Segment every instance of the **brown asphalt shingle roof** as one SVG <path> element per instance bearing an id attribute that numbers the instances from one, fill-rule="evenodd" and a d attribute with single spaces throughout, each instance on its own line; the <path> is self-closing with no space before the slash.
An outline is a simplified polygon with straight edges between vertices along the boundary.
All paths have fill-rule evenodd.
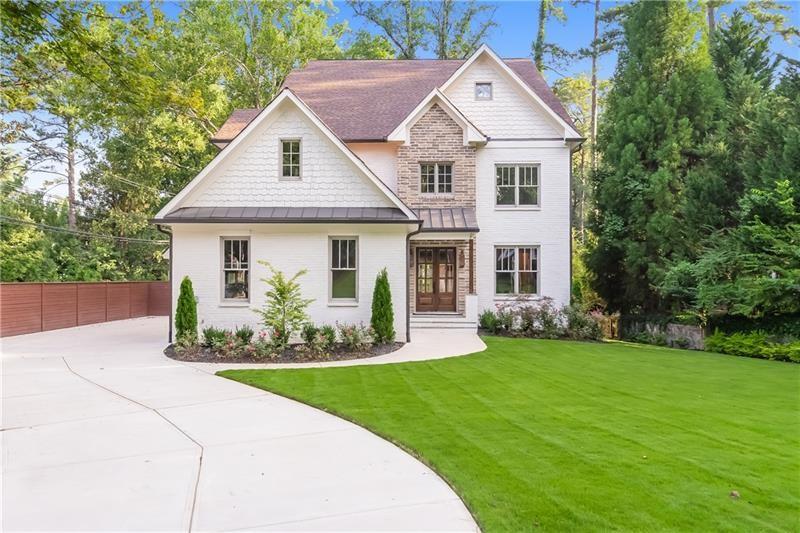
<path id="1" fill-rule="evenodd" d="M 433 89 L 444 84 L 465 60 L 320 60 L 309 62 L 304 68 L 290 72 L 284 84 L 305 102 L 337 136 L 347 142 L 384 140 Z M 505 63 L 556 113 L 569 124 L 573 125 L 572 120 L 530 59 L 504 59 Z M 236 109 L 211 140 L 223 144 L 230 141 L 258 114 L 260 109 Z"/>

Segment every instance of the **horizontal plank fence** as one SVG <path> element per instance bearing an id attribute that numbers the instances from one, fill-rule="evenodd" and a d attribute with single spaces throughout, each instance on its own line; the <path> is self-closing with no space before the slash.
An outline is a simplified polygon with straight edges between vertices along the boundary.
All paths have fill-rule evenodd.
<path id="1" fill-rule="evenodd" d="M 170 312 L 170 283 L 165 281 L 134 282 L 0 283 L 0 337 L 4 337 L 145 316 L 167 316 Z"/>

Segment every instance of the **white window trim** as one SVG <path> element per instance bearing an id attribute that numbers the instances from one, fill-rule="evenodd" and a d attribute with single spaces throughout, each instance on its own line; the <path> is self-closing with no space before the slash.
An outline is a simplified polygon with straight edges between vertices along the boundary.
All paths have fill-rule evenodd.
<path id="1" fill-rule="evenodd" d="M 537 299 L 541 297 L 541 276 L 542 262 L 541 245 L 533 244 L 495 244 L 492 250 L 493 254 L 492 260 L 493 262 L 493 291 L 495 300 L 513 300 L 519 298 L 524 298 Z M 535 271 L 536 287 L 537 291 L 534 293 L 519 293 L 519 275 L 520 271 L 519 266 L 519 248 L 531 248 L 536 249 L 537 268 Z M 496 276 L 497 272 L 505 272 L 497 270 L 497 250 L 503 248 L 514 248 L 514 293 L 497 293 L 497 280 Z M 528 269 L 521 272 L 531 272 Z"/>
<path id="2" fill-rule="evenodd" d="M 249 306 L 252 289 L 251 279 L 252 251 L 251 241 L 249 236 L 224 235 L 219 237 L 220 255 L 220 289 L 219 293 L 220 299 L 220 307 L 244 307 Z M 246 274 L 248 296 L 246 299 L 236 298 L 225 298 L 225 249 L 224 244 L 226 240 L 239 241 L 246 241 L 248 250 L 247 275 Z"/>
<path id="3" fill-rule="evenodd" d="M 489 81 L 476 81 L 474 87 L 474 97 L 476 101 L 492 101 L 494 95 L 493 86 L 493 82 Z M 483 97 L 478 97 L 478 85 L 489 85 L 490 93 L 489 98 Z"/>
<path id="4" fill-rule="evenodd" d="M 531 162 L 494 162 L 492 181 L 493 185 L 494 204 L 495 210 L 502 211 L 539 211 L 542 207 L 542 164 L 538 161 Z M 519 187 L 518 170 L 515 171 L 515 177 L 514 194 L 515 202 L 513 205 L 507 204 L 497 204 L 497 167 L 515 166 L 518 169 L 519 167 L 532 166 L 537 168 L 537 204 L 519 204 Z"/>
<path id="5" fill-rule="evenodd" d="M 454 194 L 454 172 L 455 164 L 451 161 L 423 161 L 419 163 L 419 184 L 418 189 L 420 194 L 426 197 L 452 197 Z M 434 192 L 422 192 L 422 165 L 434 165 Z M 450 184 L 451 192 L 438 192 L 439 186 L 439 165 L 447 165 L 451 167 L 451 171 L 450 176 L 451 180 Z"/>
<path id="6" fill-rule="evenodd" d="M 285 181 L 298 181 L 302 179 L 303 173 L 303 145 L 302 138 L 280 138 L 278 144 L 278 159 L 279 179 Z M 299 165 L 298 176 L 287 176 L 283 174 L 283 142 L 298 142 L 299 154 Z"/>
<path id="7" fill-rule="evenodd" d="M 326 259 L 326 263 L 328 282 L 328 306 L 333 307 L 339 306 L 344 307 L 353 306 L 357 306 L 359 301 L 360 255 L 361 250 L 360 247 L 359 237 L 355 235 L 330 235 L 328 238 L 328 250 Z M 332 294 L 333 290 L 333 283 L 332 279 L 333 275 L 332 258 L 332 240 L 355 240 L 356 246 L 355 263 L 356 261 L 355 270 L 356 274 L 355 285 L 355 298 L 334 298 Z"/>

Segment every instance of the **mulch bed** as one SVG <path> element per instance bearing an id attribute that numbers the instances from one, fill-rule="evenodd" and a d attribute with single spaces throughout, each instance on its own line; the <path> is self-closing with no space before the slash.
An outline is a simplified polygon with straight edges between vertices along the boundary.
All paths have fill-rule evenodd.
<path id="1" fill-rule="evenodd" d="M 348 360 L 369 358 L 387 354 L 398 350 L 405 343 L 396 342 L 388 344 L 377 344 L 370 347 L 367 351 L 359 352 L 348 351 L 344 347 L 337 345 L 327 354 L 320 356 L 304 350 L 302 344 L 291 345 L 288 349 L 278 356 L 260 358 L 247 355 L 229 355 L 225 356 L 219 355 L 210 348 L 200 347 L 195 350 L 185 350 L 177 353 L 172 343 L 163 351 L 165 355 L 173 359 L 188 362 L 225 363 L 287 363 L 324 362 Z"/>

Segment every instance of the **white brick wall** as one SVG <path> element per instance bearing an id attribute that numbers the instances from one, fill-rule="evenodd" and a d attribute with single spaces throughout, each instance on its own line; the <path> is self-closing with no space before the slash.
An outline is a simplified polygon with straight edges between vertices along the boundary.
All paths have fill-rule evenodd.
<path id="1" fill-rule="evenodd" d="M 487 58 L 480 58 L 454 83 L 444 93 L 453 102 L 456 107 L 486 135 L 492 138 L 551 138 L 560 136 L 552 120 L 527 96 L 495 66 Z M 493 100 L 475 100 L 474 88 L 476 82 L 493 82 Z"/>
<path id="2" fill-rule="evenodd" d="M 542 296 L 552 297 L 558 306 L 569 303 L 570 294 L 569 161 L 569 148 L 558 142 L 491 142 L 477 152 L 477 219 L 481 231 L 477 234 L 476 249 L 477 268 L 476 279 L 476 290 L 479 296 L 479 309 L 492 308 L 504 300 L 494 296 L 494 245 L 540 245 L 540 291 Z M 504 210 L 495 208 L 495 177 L 494 164 L 499 163 L 529 162 L 541 164 L 540 179 L 540 210 Z"/>
<path id="3" fill-rule="evenodd" d="M 273 117 L 261 124 L 225 163 L 182 203 L 183 207 L 196 206 L 200 207 L 233 206 L 330 207 L 336 206 L 363 207 L 393 206 L 389 199 L 329 140 L 291 102 L 286 101 Z M 285 180 L 280 178 L 280 139 L 302 138 L 301 171 L 301 180 Z"/>
<path id="4" fill-rule="evenodd" d="M 310 317 L 316 324 L 341 322 L 369 324 L 374 280 L 380 269 L 387 266 L 395 312 L 395 327 L 398 340 L 405 341 L 406 272 L 405 253 L 406 225 L 261 225 L 199 224 L 195 225 L 177 225 L 173 227 L 173 309 L 175 309 L 181 280 L 187 274 L 192 281 L 198 301 L 198 317 L 201 329 L 208 326 L 231 328 L 248 323 L 257 331 L 264 328 L 258 323 L 259 317 L 250 309 L 264 306 L 266 284 L 259 279 L 267 276 L 267 269 L 256 261 L 265 259 L 289 276 L 304 268 L 309 272 L 300 279 L 304 297 L 316 299 L 309 308 Z M 349 306 L 335 306 L 328 303 L 328 236 L 359 236 L 358 304 Z M 246 304 L 221 303 L 221 272 L 220 239 L 222 235 L 250 237 L 251 254 L 250 302 Z"/>

